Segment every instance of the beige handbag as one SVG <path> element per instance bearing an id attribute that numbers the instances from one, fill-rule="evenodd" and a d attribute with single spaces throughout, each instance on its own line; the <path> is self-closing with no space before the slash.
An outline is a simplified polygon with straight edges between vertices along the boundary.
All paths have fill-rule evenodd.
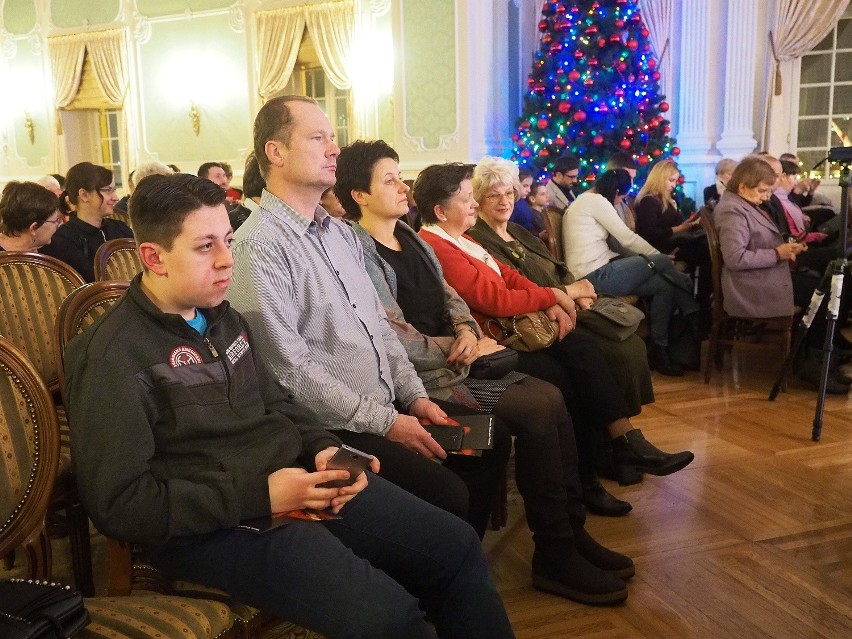
<path id="1" fill-rule="evenodd" d="M 490 318 L 485 325 L 486 333 L 500 344 L 521 352 L 530 352 L 544 349 L 552 345 L 558 338 L 558 325 L 547 317 L 543 310 L 529 313 L 520 314 L 507 318 Z"/>

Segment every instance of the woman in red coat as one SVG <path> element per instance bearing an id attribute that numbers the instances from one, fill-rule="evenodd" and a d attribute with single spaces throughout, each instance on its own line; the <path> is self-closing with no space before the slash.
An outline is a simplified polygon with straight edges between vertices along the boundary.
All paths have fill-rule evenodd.
<path id="1" fill-rule="evenodd" d="M 635 466 L 638 470 L 657 475 L 668 475 L 685 467 L 694 457 L 691 452 L 664 453 L 645 440 L 641 432 L 631 425 L 624 396 L 610 372 L 602 352 L 590 337 L 573 333 L 576 318 L 575 303 L 562 288 L 550 288 L 538 286 L 510 267 L 496 260 L 480 245 L 464 234 L 476 222 L 478 205 L 472 194 L 473 166 L 457 163 L 427 166 L 419 175 L 414 186 L 414 197 L 424 225 L 419 234 L 434 250 L 443 269 L 446 281 L 470 307 L 473 316 L 485 330 L 488 318 L 506 317 L 534 311 L 544 311 L 559 327 L 559 340 L 545 350 L 519 353 L 519 370 L 548 381 L 560 389 L 575 423 L 577 433 L 606 429 L 611 438 L 615 463 Z M 591 304 L 592 298 L 578 298 L 582 306 Z"/>

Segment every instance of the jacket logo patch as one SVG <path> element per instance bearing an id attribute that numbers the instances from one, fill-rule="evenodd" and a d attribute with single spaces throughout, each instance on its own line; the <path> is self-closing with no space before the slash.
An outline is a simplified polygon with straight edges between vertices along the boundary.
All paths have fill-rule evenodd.
<path id="1" fill-rule="evenodd" d="M 232 365 L 236 364 L 250 349 L 250 346 L 245 333 L 241 333 L 226 350 L 226 354 L 229 360 Z"/>
<path id="2" fill-rule="evenodd" d="M 169 360 L 170 365 L 173 369 L 181 366 L 197 364 L 203 364 L 203 359 L 200 353 L 194 349 L 188 346 L 178 346 L 171 352 Z"/>

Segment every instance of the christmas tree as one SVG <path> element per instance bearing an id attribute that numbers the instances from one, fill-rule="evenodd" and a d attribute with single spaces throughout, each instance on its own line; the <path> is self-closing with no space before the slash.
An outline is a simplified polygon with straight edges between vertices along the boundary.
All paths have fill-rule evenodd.
<path id="1" fill-rule="evenodd" d="M 588 188 L 597 175 L 603 171 L 610 156 L 617 151 L 632 153 L 639 166 L 636 182 L 642 184 L 651 163 L 660 158 L 680 154 L 669 134 L 670 122 L 663 117 L 670 107 L 659 90 L 657 62 L 652 55 L 648 31 L 642 22 L 637 0 L 578 0 L 574 2 L 550 1 L 544 3 L 539 29 L 542 35 L 539 49 L 535 55 L 522 117 L 518 120 L 513 159 L 539 178 L 550 173 L 554 160 L 565 153 L 580 158 L 580 190 Z"/>

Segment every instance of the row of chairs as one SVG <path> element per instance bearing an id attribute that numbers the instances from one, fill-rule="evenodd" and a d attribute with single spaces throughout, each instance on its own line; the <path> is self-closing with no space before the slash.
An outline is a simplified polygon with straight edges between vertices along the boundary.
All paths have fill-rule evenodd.
<path id="1" fill-rule="evenodd" d="M 69 437 L 63 404 L 62 353 L 67 342 L 96 321 L 126 290 L 129 278 L 140 269 L 135 251 L 116 251 L 126 271 L 122 279 L 86 284 L 72 268 L 48 256 L 28 253 L 0 253 L 0 346 L 0 431 L 4 452 L 0 468 L 0 556 L 11 565 L 17 547 L 22 547 L 30 578 L 51 578 L 51 545 L 43 527 L 46 509 L 65 510 L 69 533 L 75 584 L 87 597 L 94 594 L 88 520 L 78 500 L 71 470 Z M 257 636 L 267 621 L 256 609 L 234 602 L 224 593 L 193 584 L 170 583 L 150 567 L 139 563 L 128 543 L 108 539 L 109 558 L 108 597 L 87 600 L 93 622 L 82 636 L 140 637 L 170 636 L 224 638 Z M 293 637 L 318 638 L 317 634 L 279 621 L 276 630 Z"/>

